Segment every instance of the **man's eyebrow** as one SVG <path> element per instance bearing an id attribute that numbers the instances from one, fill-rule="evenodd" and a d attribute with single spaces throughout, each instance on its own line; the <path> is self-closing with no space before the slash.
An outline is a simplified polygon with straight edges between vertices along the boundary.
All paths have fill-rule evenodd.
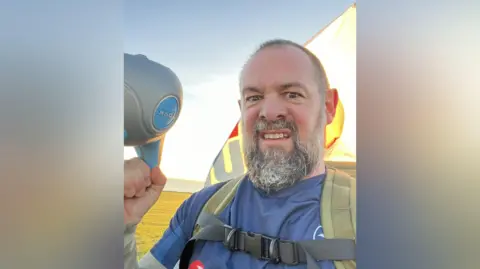
<path id="1" fill-rule="evenodd" d="M 286 90 L 290 88 L 296 87 L 300 88 L 305 91 L 307 91 L 307 87 L 302 83 L 298 82 L 287 82 L 289 83 L 284 83 L 278 86 L 277 87 L 278 90 L 282 91 Z M 264 91 L 260 89 L 252 86 L 247 86 L 243 88 L 242 87 L 241 93 L 244 94 L 247 92 L 252 92 L 262 94 L 263 92 Z"/>
<path id="2" fill-rule="evenodd" d="M 288 82 L 290 83 L 285 83 L 279 86 L 280 91 L 281 90 L 284 90 L 294 87 L 302 88 L 303 90 L 307 90 L 307 87 L 303 84 L 299 82 Z"/>
<path id="3" fill-rule="evenodd" d="M 263 91 L 257 88 L 253 87 L 247 87 L 249 86 L 242 88 L 241 93 L 244 94 L 247 92 L 249 92 L 262 93 Z"/>

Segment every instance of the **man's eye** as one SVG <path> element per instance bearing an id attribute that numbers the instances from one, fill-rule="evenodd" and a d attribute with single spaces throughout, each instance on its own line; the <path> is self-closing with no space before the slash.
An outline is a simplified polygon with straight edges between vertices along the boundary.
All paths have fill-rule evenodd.
<path id="1" fill-rule="evenodd" d="M 250 102 L 254 102 L 260 100 L 261 98 L 261 96 L 260 95 L 256 95 L 254 96 L 250 96 L 246 98 L 246 101 Z"/>
<path id="2" fill-rule="evenodd" d="M 302 97 L 302 95 L 298 93 L 294 92 L 290 92 L 286 93 L 286 94 L 289 99 L 295 99 L 299 97 Z"/>

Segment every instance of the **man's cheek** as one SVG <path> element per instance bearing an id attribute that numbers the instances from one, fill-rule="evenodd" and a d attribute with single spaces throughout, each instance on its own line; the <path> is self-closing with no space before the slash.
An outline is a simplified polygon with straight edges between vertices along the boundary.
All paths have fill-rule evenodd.
<path id="1" fill-rule="evenodd" d="M 313 127 L 312 129 L 308 128 L 304 128 L 306 127 L 302 125 L 297 125 L 297 131 L 296 135 L 297 135 L 299 140 L 302 142 L 303 142 L 307 141 L 314 132 L 313 131 Z"/>
<path id="2" fill-rule="evenodd" d="M 242 138 L 246 143 L 250 143 L 253 139 L 254 130 L 254 126 L 247 121 L 244 121 L 242 125 L 242 132 L 243 138 Z"/>
<path id="3" fill-rule="evenodd" d="M 248 119 L 244 120 L 244 125 L 245 131 L 248 135 L 252 135 L 254 133 L 255 129 L 255 121 L 252 119 Z"/>

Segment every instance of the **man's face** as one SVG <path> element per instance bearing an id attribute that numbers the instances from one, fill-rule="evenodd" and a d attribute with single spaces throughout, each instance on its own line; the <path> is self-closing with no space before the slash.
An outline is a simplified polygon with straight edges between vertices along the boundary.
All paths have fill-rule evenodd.
<path id="1" fill-rule="evenodd" d="M 315 77 L 315 70 L 309 58 L 304 52 L 297 48 L 288 46 L 266 48 L 259 52 L 248 62 L 243 71 L 240 83 L 241 89 L 241 105 L 244 136 L 244 144 L 250 178 L 255 185 L 266 192 L 275 191 L 289 186 L 308 175 L 314 169 L 323 153 L 323 130 L 325 123 L 325 106 L 320 95 L 320 86 Z"/>

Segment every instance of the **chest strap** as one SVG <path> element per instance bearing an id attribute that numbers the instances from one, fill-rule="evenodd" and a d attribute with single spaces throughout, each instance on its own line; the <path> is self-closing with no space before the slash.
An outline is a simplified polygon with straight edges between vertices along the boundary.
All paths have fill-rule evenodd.
<path id="1" fill-rule="evenodd" d="M 180 258 L 180 269 L 188 268 L 190 259 L 193 253 L 194 245 L 196 241 L 209 241 L 222 242 L 225 247 L 231 251 L 241 251 L 249 254 L 258 259 L 268 261 L 272 263 L 281 263 L 289 265 L 307 264 L 307 269 L 319 269 L 315 261 L 328 260 L 355 260 L 355 245 L 353 240 L 347 239 L 330 239 L 316 240 L 296 241 L 282 240 L 260 234 L 238 230 L 225 224 L 215 216 L 204 212 L 202 212 L 198 219 L 198 223 L 201 228 L 197 234 L 188 242 Z"/>

